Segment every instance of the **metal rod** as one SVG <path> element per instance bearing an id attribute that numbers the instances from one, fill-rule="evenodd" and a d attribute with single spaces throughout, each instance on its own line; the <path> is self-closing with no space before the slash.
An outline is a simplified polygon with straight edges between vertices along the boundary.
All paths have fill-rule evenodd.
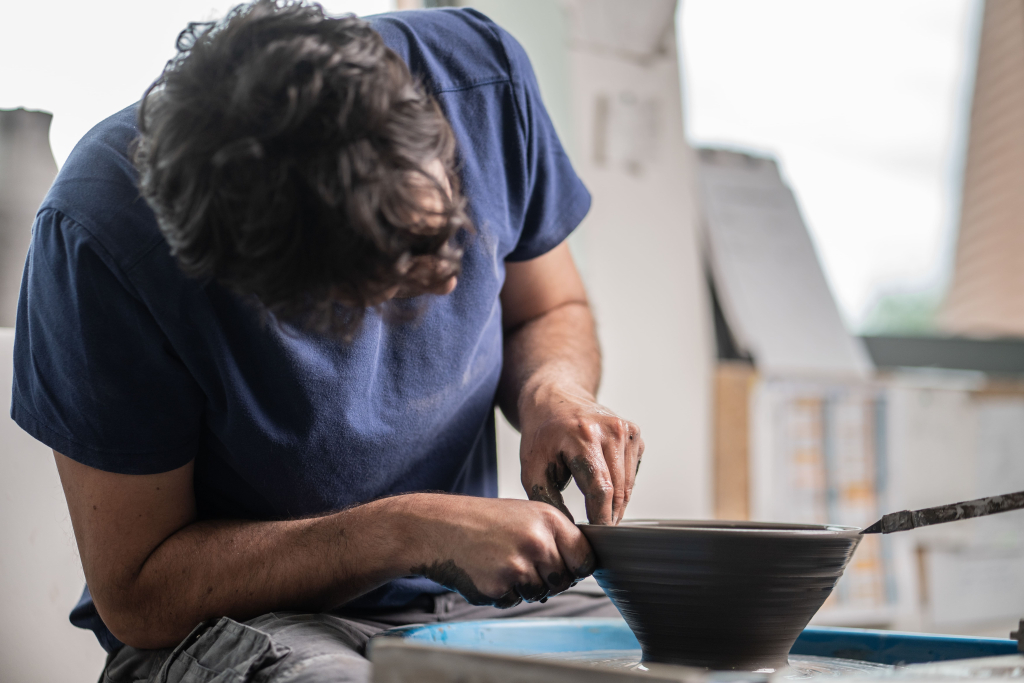
<path id="1" fill-rule="evenodd" d="M 1024 491 L 995 496 L 913 511 L 906 510 L 884 515 L 878 522 L 863 530 L 861 534 L 880 533 L 886 534 L 936 524 L 983 516 L 1020 509 L 1024 509 Z"/>

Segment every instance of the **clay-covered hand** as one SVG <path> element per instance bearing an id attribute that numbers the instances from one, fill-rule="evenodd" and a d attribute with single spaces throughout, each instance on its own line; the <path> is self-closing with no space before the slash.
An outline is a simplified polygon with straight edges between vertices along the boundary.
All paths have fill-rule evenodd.
<path id="1" fill-rule="evenodd" d="M 564 504 L 562 492 L 573 478 L 585 496 L 588 519 L 592 524 L 617 524 L 622 518 L 631 496 L 635 479 L 644 450 L 644 443 L 637 425 L 620 417 L 595 401 L 593 396 L 582 390 L 555 388 L 541 391 L 520 407 L 521 431 L 522 435 L 520 452 L 522 484 L 531 500 L 546 502 L 561 510 L 571 521 L 572 517 Z"/>
<path id="2" fill-rule="evenodd" d="M 593 572 L 595 561 L 590 545 L 576 526 L 551 506 L 530 501 L 480 498 L 464 496 L 437 496 L 446 499 L 442 505 L 431 508 L 420 538 L 426 560 L 410 568 L 411 574 L 424 576 L 458 592 L 472 604 L 508 608 L 525 601 L 546 600 L 548 596 L 564 591 L 574 583 Z"/>

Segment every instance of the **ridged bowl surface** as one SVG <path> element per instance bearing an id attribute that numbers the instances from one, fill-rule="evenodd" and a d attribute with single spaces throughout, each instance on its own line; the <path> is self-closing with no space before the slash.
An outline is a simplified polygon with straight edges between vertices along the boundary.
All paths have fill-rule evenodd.
<path id="1" fill-rule="evenodd" d="M 831 592 L 860 540 L 859 529 L 852 527 L 717 521 L 635 520 L 613 526 L 579 525 L 598 557 L 595 578 L 620 611 L 642 646 L 644 661 L 751 671 L 783 667 L 794 641 Z"/>

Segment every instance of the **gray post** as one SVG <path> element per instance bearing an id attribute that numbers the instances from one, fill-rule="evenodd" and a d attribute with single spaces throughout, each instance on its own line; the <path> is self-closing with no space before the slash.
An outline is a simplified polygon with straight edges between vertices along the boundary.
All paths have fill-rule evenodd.
<path id="1" fill-rule="evenodd" d="M 31 237 L 31 230 L 35 214 L 58 170 L 49 144 L 49 129 L 53 114 L 40 111 L 30 111 L 20 108 L 11 110 L 0 110 L 0 327 L 10 327 L 14 325 L 22 272 Z"/>

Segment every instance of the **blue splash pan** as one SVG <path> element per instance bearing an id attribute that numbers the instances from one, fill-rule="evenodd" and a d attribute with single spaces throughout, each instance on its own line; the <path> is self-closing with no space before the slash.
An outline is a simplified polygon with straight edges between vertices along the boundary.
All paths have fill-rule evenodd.
<path id="1" fill-rule="evenodd" d="M 572 618 L 548 618 L 544 619 L 503 619 L 406 626 L 386 631 L 377 637 L 400 638 L 407 642 L 498 654 L 522 656 L 567 652 L 640 650 L 640 644 L 622 619 Z M 889 665 L 921 663 L 1018 654 L 1018 644 L 1016 640 L 956 636 L 849 628 L 807 627 L 791 649 L 790 655 L 841 658 Z"/>

